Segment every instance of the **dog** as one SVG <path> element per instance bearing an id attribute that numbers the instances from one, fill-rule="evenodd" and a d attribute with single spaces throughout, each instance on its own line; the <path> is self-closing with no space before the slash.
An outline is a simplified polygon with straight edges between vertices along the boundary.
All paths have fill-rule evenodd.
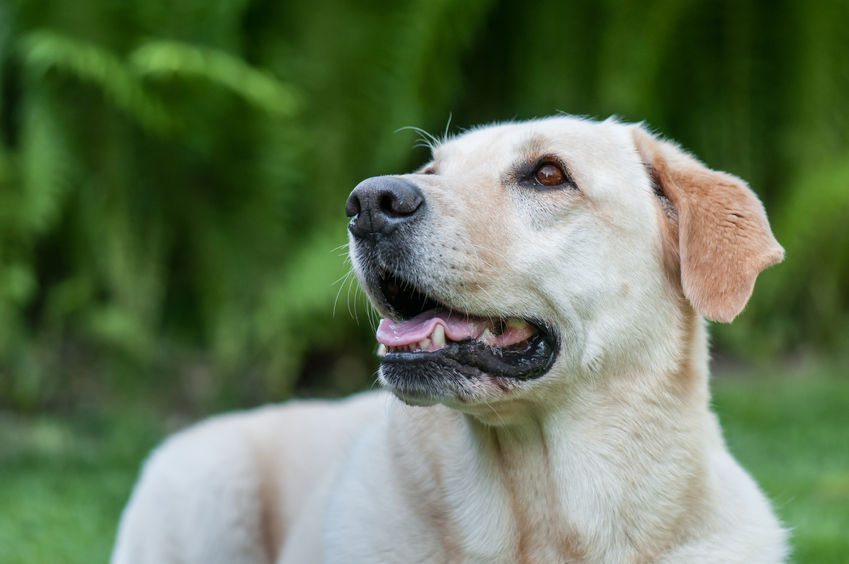
<path id="1" fill-rule="evenodd" d="M 762 492 L 726 449 L 716 416 L 709 409 L 707 321 L 730 322 L 746 305 L 759 272 L 784 258 L 759 200 L 739 177 L 711 170 L 673 143 L 654 135 L 644 125 L 561 116 L 484 126 L 433 144 L 431 161 L 413 174 L 370 178 L 357 185 L 347 201 L 351 263 L 361 285 L 383 318 L 376 332 L 382 353 L 378 378 L 384 389 L 336 402 L 300 401 L 215 418 L 172 436 L 150 456 L 122 517 L 112 561 L 116 564 L 184 562 L 283 563 L 729 563 L 782 562 L 787 555 L 787 535 Z"/>

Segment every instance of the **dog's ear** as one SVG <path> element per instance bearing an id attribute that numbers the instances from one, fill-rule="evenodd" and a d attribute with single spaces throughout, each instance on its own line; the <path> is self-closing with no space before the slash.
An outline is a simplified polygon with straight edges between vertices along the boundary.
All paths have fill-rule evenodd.
<path id="1" fill-rule="evenodd" d="M 664 205 L 665 227 L 669 232 L 664 244 L 673 248 L 663 250 L 666 256 L 680 257 L 679 261 L 665 259 L 667 269 L 674 268 L 673 278 L 679 276 L 683 293 L 698 313 L 713 321 L 730 322 L 741 312 L 751 295 L 757 275 L 765 268 L 782 260 L 784 252 L 772 234 L 761 202 L 742 180 L 730 174 L 711 170 L 673 143 L 655 138 L 638 124 L 632 130 L 636 148 L 655 184 L 655 189 Z"/>

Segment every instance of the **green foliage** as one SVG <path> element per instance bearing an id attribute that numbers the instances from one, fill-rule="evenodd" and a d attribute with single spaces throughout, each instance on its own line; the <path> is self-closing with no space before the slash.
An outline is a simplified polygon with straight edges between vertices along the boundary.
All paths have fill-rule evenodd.
<path id="1" fill-rule="evenodd" d="M 788 259 L 762 276 L 751 305 L 735 324 L 715 330 L 722 351 L 759 358 L 799 349 L 832 352 L 849 339 L 849 254 L 845 226 L 849 180 L 849 77 L 847 69 L 849 5 L 839 0 L 810 3 L 764 0 L 693 2 L 515 2 L 430 0 L 289 2 L 185 0 L 179 3 L 21 0 L 0 6 L 0 404 L 31 408 L 69 401 L 83 389 L 97 396 L 142 382 L 170 397 L 209 402 L 234 394 L 246 402 L 288 396 L 301 378 L 368 370 L 373 318 L 345 276 L 343 202 L 360 178 L 413 168 L 427 158 L 405 126 L 418 126 L 440 135 L 451 117 L 451 132 L 481 122 L 548 114 L 557 111 L 647 121 L 716 167 L 745 177 L 764 200 Z"/>
<path id="2" fill-rule="evenodd" d="M 101 91 L 106 99 L 131 115 L 140 125 L 155 130 L 168 129 L 170 120 L 162 103 L 147 92 L 138 76 L 114 54 L 108 50 L 87 42 L 49 31 L 42 30 L 30 33 L 20 40 L 24 67 L 33 75 L 28 78 L 34 82 L 42 81 L 51 70 L 70 74 L 82 81 L 90 82 Z"/>
<path id="3" fill-rule="evenodd" d="M 264 71 L 253 68 L 240 59 L 220 50 L 198 47 L 174 41 L 149 41 L 141 45 L 130 55 L 129 62 L 140 76 L 187 77 L 199 77 L 228 88 L 259 108 L 272 114 L 291 115 L 294 111 L 296 100 L 295 90 L 290 86 L 282 83 Z"/>

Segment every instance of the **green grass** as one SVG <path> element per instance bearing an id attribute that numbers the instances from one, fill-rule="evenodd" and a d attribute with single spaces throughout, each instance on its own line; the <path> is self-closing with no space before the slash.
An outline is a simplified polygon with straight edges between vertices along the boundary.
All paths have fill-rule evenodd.
<path id="1" fill-rule="evenodd" d="M 785 525 L 791 528 L 795 562 L 820 564 L 849 562 L 849 370 L 845 368 L 784 370 L 754 374 L 728 374 L 714 380 L 714 406 L 720 418 L 729 448 L 766 491 Z"/>
<path id="2" fill-rule="evenodd" d="M 16 416 L 0 414 L 0 562 L 6 564 L 27 563 L 106 562 L 109 554 L 120 512 L 145 454 L 171 426 L 151 412 L 131 411 L 88 414 Z M 795 370 L 785 369 L 767 373 L 726 374 L 714 379 L 714 404 L 723 425 L 730 448 L 771 497 L 784 523 L 793 529 L 794 561 L 820 564 L 846 562 L 849 555 L 849 373 L 840 369 Z"/>
<path id="3" fill-rule="evenodd" d="M 25 417 L 0 414 L 0 562 L 5 564 L 30 563 L 90 563 L 107 562 L 121 509 L 125 502 L 143 457 L 159 438 L 166 425 L 152 416 L 136 413 L 61 416 L 45 415 Z"/>

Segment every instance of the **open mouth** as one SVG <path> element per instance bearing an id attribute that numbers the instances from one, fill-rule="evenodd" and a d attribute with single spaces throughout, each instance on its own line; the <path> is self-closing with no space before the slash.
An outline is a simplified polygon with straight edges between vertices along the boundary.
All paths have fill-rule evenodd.
<path id="1" fill-rule="evenodd" d="M 399 320 L 382 319 L 377 332 L 383 368 L 396 370 L 403 366 L 413 369 L 417 366 L 428 373 L 433 373 L 434 369 L 472 378 L 484 375 L 523 380 L 539 377 L 549 370 L 555 359 L 557 350 L 557 340 L 553 332 L 543 324 L 518 317 L 495 318 L 478 316 L 454 310 L 415 288 L 410 283 L 388 274 L 382 274 L 380 278 L 380 290 L 385 301 Z"/>

